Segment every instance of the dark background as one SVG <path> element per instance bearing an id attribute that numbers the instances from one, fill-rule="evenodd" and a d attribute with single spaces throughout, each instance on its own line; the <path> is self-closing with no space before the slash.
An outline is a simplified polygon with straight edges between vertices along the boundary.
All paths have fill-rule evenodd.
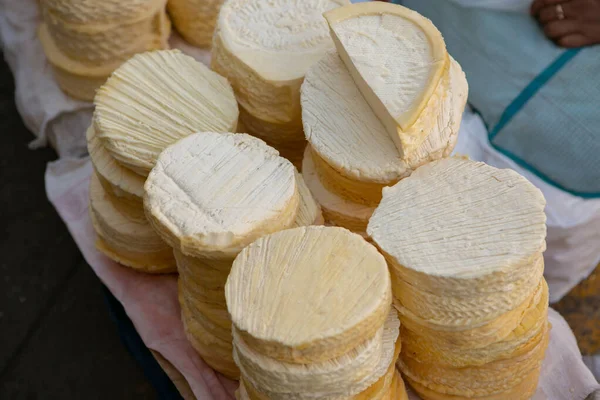
<path id="1" fill-rule="evenodd" d="M 56 159 L 56 153 L 49 148 L 32 151 L 26 146 L 34 137 L 23 124 L 14 102 L 14 87 L 12 75 L 0 52 L 0 343 L 0 399 L 10 400 L 33 399 L 156 399 L 156 394 L 133 359 L 120 341 L 116 326 L 109 317 L 100 282 L 85 262 L 63 223 L 46 197 L 44 186 L 44 174 L 47 162 Z"/>

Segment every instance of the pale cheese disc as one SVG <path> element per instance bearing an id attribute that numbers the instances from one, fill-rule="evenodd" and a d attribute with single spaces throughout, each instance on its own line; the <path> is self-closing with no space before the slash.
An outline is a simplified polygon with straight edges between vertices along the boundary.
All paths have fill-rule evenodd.
<path id="1" fill-rule="evenodd" d="M 118 162 L 142 175 L 146 175 L 154 165 L 158 156 L 166 147 L 191 134 L 200 131 L 233 132 L 237 126 L 238 110 L 233 91 L 226 79 L 211 71 L 207 67 L 177 50 L 144 53 L 135 56 L 118 68 L 99 90 L 94 101 L 95 105 L 94 122 L 97 133 L 107 150 Z"/>
<path id="2" fill-rule="evenodd" d="M 302 113 L 305 135 L 314 151 L 326 162 L 343 176 L 354 180 L 376 184 L 380 187 L 392 184 L 409 175 L 419 165 L 449 155 L 455 145 L 467 96 L 467 86 L 464 74 L 456 62 L 452 62 L 448 82 L 450 89 L 444 95 L 443 112 L 428 125 L 429 134 L 418 150 L 407 159 L 402 159 L 389 135 L 358 89 L 341 59 L 335 52 L 330 52 L 307 72 L 301 91 Z"/>
<path id="3" fill-rule="evenodd" d="M 265 236 L 244 249 L 235 260 L 225 288 L 227 304 L 233 323 L 243 338 L 254 350 L 276 359 L 291 362 L 316 362 L 340 356 L 370 337 L 382 326 L 390 308 L 391 288 L 389 273 L 384 259 L 375 248 L 360 237 L 343 228 L 313 226 L 292 229 Z"/>
<path id="4" fill-rule="evenodd" d="M 93 123 L 88 129 L 86 133 L 88 151 L 94 168 L 105 188 L 110 186 L 110 190 L 115 196 L 142 203 L 144 192 L 144 178 L 128 169 L 123 167 L 115 161 L 109 153 L 104 148 L 102 144 L 96 135 Z M 104 181 L 108 184 L 104 186 Z"/>
<path id="5" fill-rule="evenodd" d="M 330 11 L 324 14 L 329 23 L 338 52 L 364 97 L 396 143 L 401 154 L 405 156 L 420 146 L 427 136 L 427 132 L 418 131 L 410 133 L 409 128 L 419 119 L 438 86 L 443 75 L 447 73 L 448 56 L 442 35 L 430 21 L 419 14 L 402 6 L 378 2 L 369 2 L 348 6 Z"/>
<path id="6" fill-rule="evenodd" d="M 302 364 L 288 363 L 272 359 L 259 353 L 248 346 L 235 329 L 233 330 L 234 344 L 234 358 L 246 380 L 261 392 L 269 395 L 269 398 L 285 400 L 300 399 L 334 399 L 351 398 L 367 389 L 378 381 L 395 362 L 397 357 L 396 351 L 400 324 L 396 312 L 390 312 L 384 325 L 375 335 L 340 357 L 318 363 Z"/>
<path id="7" fill-rule="evenodd" d="M 259 237 L 291 226 L 297 215 L 299 200 L 294 167 L 290 162 L 280 157 L 276 151 L 257 138 L 244 134 L 197 133 L 184 139 L 169 147 L 161 154 L 156 165 L 146 181 L 144 204 L 147 216 L 154 227 L 169 244 L 187 255 L 203 257 L 213 253 L 232 258 L 244 247 Z"/>
<path id="8" fill-rule="evenodd" d="M 383 199 L 370 220 L 367 232 L 393 263 L 413 272 L 424 280 L 429 278 L 456 282 L 466 288 L 484 283 L 498 273 L 511 273 L 515 270 L 534 268 L 534 261 L 545 248 L 546 218 L 544 213 L 545 199 L 539 190 L 518 173 L 508 169 L 498 169 L 482 163 L 453 157 L 433 162 L 419 168 L 411 176 L 384 190 Z M 425 285 L 422 290 L 431 290 Z"/>
<path id="9" fill-rule="evenodd" d="M 212 68 L 228 78 L 235 90 L 240 105 L 255 117 L 273 123 L 287 123 L 291 122 L 301 128 L 299 97 L 299 89 L 307 69 L 327 52 L 335 47 L 329 34 L 327 24 L 321 13 L 334 8 L 349 4 L 349 0 L 280 0 L 266 1 L 244 0 L 228 0 L 222 6 L 213 43 Z"/>
<path id="10" fill-rule="evenodd" d="M 304 155 L 303 164 L 303 176 L 307 186 L 316 200 L 321 206 L 326 223 L 348 229 L 356 233 L 366 236 L 366 230 L 369 219 L 374 212 L 375 208 L 352 202 L 340 197 L 326 189 L 321 182 L 315 168 L 313 159 L 310 147 L 307 147 Z"/>
<path id="11" fill-rule="evenodd" d="M 104 190 L 96 174 L 92 174 L 90 185 L 90 214 L 94 228 L 98 237 L 97 248 L 110 258 L 124 265 L 144 272 L 157 273 L 176 272 L 176 267 L 171 248 L 158 236 L 147 221 L 141 204 L 135 205 L 128 202 L 123 202 Z"/>

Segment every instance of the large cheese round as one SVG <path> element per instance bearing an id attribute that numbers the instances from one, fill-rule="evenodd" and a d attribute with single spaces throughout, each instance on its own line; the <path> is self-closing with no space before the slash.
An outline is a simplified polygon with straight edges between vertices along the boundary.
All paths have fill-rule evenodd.
<path id="1" fill-rule="evenodd" d="M 205 257 L 210 254 L 232 258 L 244 247 L 259 237 L 292 226 L 299 209 L 299 196 L 293 164 L 278 155 L 277 151 L 258 139 L 245 134 L 198 133 L 183 139 L 166 149 L 160 156 L 156 165 L 146 180 L 144 204 L 149 221 L 166 241 L 186 255 Z"/>
<path id="2" fill-rule="evenodd" d="M 292 229 L 265 236 L 245 248 L 235 260 L 225 290 L 227 305 L 234 325 L 248 345 L 262 354 L 282 361 L 295 362 L 317 362 L 340 356 L 370 337 L 382 326 L 390 308 L 391 298 L 391 287 L 389 273 L 384 259 L 375 248 L 359 236 L 343 228 L 310 226 Z"/>
<path id="3" fill-rule="evenodd" d="M 299 127 L 301 132 L 299 90 L 304 75 L 309 67 L 323 56 L 327 50 L 333 49 L 334 45 L 322 13 L 333 8 L 350 3 L 346 0 L 277 0 L 265 2 L 258 2 L 251 0 L 229 0 L 224 3 L 218 18 L 213 47 L 212 67 L 230 80 L 235 91 L 240 105 L 255 117 L 269 122 L 282 124 L 294 121 Z"/>
<path id="4" fill-rule="evenodd" d="M 546 219 L 544 212 L 545 200 L 541 192 L 523 177 L 510 169 L 497 169 L 482 163 L 459 158 L 449 158 L 430 163 L 417 169 L 410 177 L 383 191 L 383 199 L 370 220 L 367 232 L 389 259 L 392 271 L 406 281 L 422 290 L 441 296 L 445 294 L 465 295 L 486 292 L 498 292 L 504 285 L 513 283 L 536 267 L 536 261 L 545 249 Z"/>
<path id="5" fill-rule="evenodd" d="M 94 122 L 97 135 L 109 153 L 121 164 L 144 176 L 152 169 L 159 155 L 166 147 L 184 137 L 196 132 L 206 131 L 221 132 L 232 132 L 237 128 L 238 110 L 232 89 L 226 79 L 211 71 L 205 66 L 177 50 L 171 50 L 138 54 L 118 68 L 99 90 L 94 101 L 95 105 Z"/>
<path id="6" fill-rule="evenodd" d="M 220 8 L 224 0 L 169 0 L 167 6 L 169 14 L 173 22 L 174 26 L 186 41 L 195 46 L 205 48 L 210 46 L 212 42 L 213 33 Z"/>

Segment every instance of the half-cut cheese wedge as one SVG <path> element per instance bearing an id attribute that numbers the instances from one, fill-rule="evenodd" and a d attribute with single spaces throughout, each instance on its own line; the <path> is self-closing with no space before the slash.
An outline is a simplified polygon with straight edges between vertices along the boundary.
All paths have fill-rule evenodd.
<path id="1" fill-rule="evenodd" d="M 429 132 L 425 129 L 410 130 L 426 108 L 435 104 L 428 104 L 444 75 L 448 73 L 449 58 L 442 35 L 430 21 L 419 14 L 401 6 L 379 2 L 369 2 L 333 9 L 323 14 L 331 27 L 331 33 L 339 53 L 360 91 L 392 137 L 400 153 L 404 157 L 418 147 L 426 138 Z"/>

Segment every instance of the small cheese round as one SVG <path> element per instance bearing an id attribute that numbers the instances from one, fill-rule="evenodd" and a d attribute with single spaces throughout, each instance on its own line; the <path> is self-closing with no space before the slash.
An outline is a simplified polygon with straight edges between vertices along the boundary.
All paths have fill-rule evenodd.
<path id="1" fill-rule="evenodd" d="M 227 306 L 235 326 L 246 343 L 258 352 L 281 361 L 294 362 L 317 362 L 340 356 L 370 337 L 382 326 L 390 309 L 391 297 L 391 283 L 385 260 L 375 248 L 359 236 L 343 228 L 311 226 L 292 229 L 265 236 L 245 248 L 235 260 L 225 288 Z"/>
<path id="2" fill-rule="evenodd" d="M 293 164 L 278 155 L 277 151 L 267 145 L 261 140 L 245 134 L 198 133 L 181 140 L 164 151 L 146 181 L 144 203 L 147 217 L 166 242 L 186 255 L 204 257 L 211 254 L 221 257 L 232 258 L 244 247 L 259 237 L 292 226 L 298 212 L 299 197 Z"/>
<path id="3" fill-rule="evenodd" d="M 366 230 L 369 220 L 375 209 L 375 208 L 352 202 L 340 197 L 326 189 L 320 181 L 319 177 L 315 169 L 313 158 L 310 147 L 307 147 L 304 155 L 302 173 L 306 183 L 311 192 L 322 209 L 325 222 L 331 225 L 343 227 L 361 235 L 366 238 Z"/>
<path id="4" fill-rule="evenodd" d="M 257 118 L 276 123 L 294 122 L 301 128 L 300 116 L 299 89 L 306 71 L 312 64 L 320 59 L 326 51 L 335 48 L 326 23 L 322 15 L 326 11 L 342 5 L 350 4 L 348 0 L 277 0 L 265 2 L 258 2 L 251 0 L 228 0 L 223 4 L 219 16 L 213 44 L 212 68 L 229 79 L 236 92 L 240 105 Z"/>
<path id="5" fill-rule="evenodd" d="M 546 217 L 544 213 L 545 199 L 539 190 L 518 173 L 508 169 L 498 169 L 482 163 L 453 157 L 433 162 L 417 169 L 411 176 L 384 190 L 382 201 L 369 222 L 367 233 L 388 257 L 392 270 L 401 275 L 404 280 L 424 290 L 439 295 L 454 293 L 464 296 L 470 293 L 479 293 L 483 290 L 497 291 L 503 284 L 513 282 L 536 267 L 534 262 L 545 249 Z"/>
<path id="6" fill-rule="evenodd" d="M 177 50 L 170 50 L 138 54 L 119 67 L 99 90 L 94 101 L 95 105 L 94 122 L 97 134 L 110 154 L 121 164 L 144 176 L 152 169 L 159 155 L 166 147 L 191 134 L 200 131 L 233 132 L 237 126 L 238 110 L 233 91 L 226 79 L 211 71 L 207 67 Z"/>
<path id="7" fill-rule="evenodd" d="M 93 173 L 90 183 L 90 213 L 94 229 L 98 235 L 97 246 L 99 250 L 110 258 L 124 265 L 140 271 L 151 273 L 168 273 L 177 271 L 171 248 L 165 243 L 161 239 L 152 228 L 146 219 L 141 204 L 136 206 L 128 202 L 123 202 L 105 191 L 97 176 Z"/>
<path id="8" fill-rule="evenodd" d="M 195 46 L 203 48 L 210 47 L 212 41 L 213 33 L 220 8 L 224 0 L 169 0 L 167 6 L 169 14 L 176 29 L 186 41 Z"/>
<path id="9" fill-rule="evenodd" d="M 88 129 L 86 133 L 88 151 L 94 168 L 104 188 L 109 191 L 115 196 L 135 202 L 141 203 L 144 195 L 144 178 L 128 169 L 123 167 L 115 161 L 109 153 L 104 148 L 97 136 L 93 124 Z"/>
<path id="10" fill-rule="evenodd" d="M 305 135 L 314 152 L 343 177 L 371 185 L 371 191 L 380 193 L 382 188 L 408 176 L 416 167 L 430 161 L 449 155 L 454 148 L 466 99 L 467 86 L 464 74 L 456 62 L 452 63 L 448 77 L 448 87 L 443 96 L 444 104 L 438 118 L 431 122 L 430 133 L 427 138 L 409 159 L 402 159 L 392 139 L 383 125 L 368 105 L 339 56 L 334 52 L 330 52 L 310 68 L 306 75 L 301 91 L 302 115 Z"/>

